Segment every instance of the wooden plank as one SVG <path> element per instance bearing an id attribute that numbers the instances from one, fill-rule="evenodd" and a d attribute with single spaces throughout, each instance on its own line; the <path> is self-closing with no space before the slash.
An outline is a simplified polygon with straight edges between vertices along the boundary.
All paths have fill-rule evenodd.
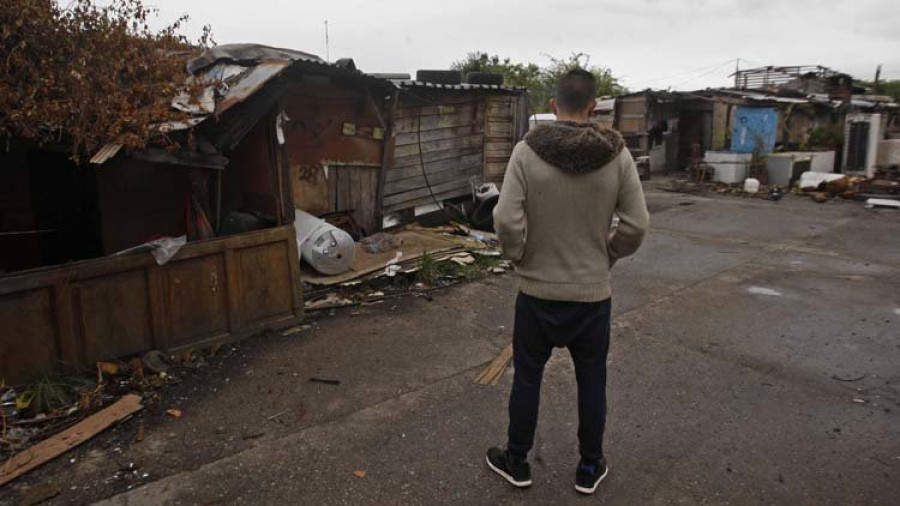
<path id="1" fill-rule="evenodd" d="M 481 171 L 481 163 L 442 171 L 428 175 L 428 181 L 432 186 L 453 181 L 470 181 L 472 177 L 480 175 Z M 426 180 L 421 174 L 418 177 L 408 178 L 392 182 L 386 187 L 386 195 L 392 195 L 426 187 Z"/>
<path id="2" fill-rule="evenodd" d="M 112 425 L 142 409 L 141 396 L 130 394 L 123 397 L 115 403 L 92 415 L 82 421 L 58 434 L 27 449 L 9 459 L 0 469 L 0 487 L 61 455 L 92 438 Z"/>
<path id="3" fill-rule="evenodd" d="M 357 223 L 369 234 L 373 233 L 381 228 L 376 219 L 377 208 L 375 204 L 380 168 L 360 167 L 352 167 L 348 166 L 335 169 L 331 172 L 335 181 L 335 198 L 332 211 L 353 211 L 353 216 Z"/>
<path id="4" fill-rule="evenodd" d="M 129 156 L 135 159 L 147 161 L 155 163 L 191 167 L 198 167 L 217 170 L 223 170 L 229 162 L 228 157 L 217 155 L 208 155 L 200 153 L 181 150 L 172 152 L 161 149 L 150 148 L 146 150 L 132 152 Z"/>
<path id="5" fill-rule="evenodd" d="M 475 378 L 475 382 L 481 385 L 490 386 L 495 386 L 506 370 L 512 358 L 513 353 L 512 344 L 509 344 L 500 351 L 500 352 L 479 375 Z"/>
<path id="6" fill-rule="evenodd" d="M 24 382 L 40 375 L 52 375 L 65 370 L 86 368 L 93 360 L 154 349 L 192 347 L 223 339 L 235 339 L 258 329 L 257 320 L 267 324 L 275 320 L 302 316 L 299 271 L 293 269 L 298 263 L 293 225 L 187 244 L 166 266 L 157 266 L 152 256 L 146 253 L 84 261 L 0 278 L 0 326 L 7 330 L 6 339 L 0 339 L 0 367 L 9 382 Z M 242 282 L 242 270 L 234 250 L 261 246 L 273 246 L 266 256 L 265 267 L 253 272 L 244 271 L 245 277 L 256 277 L 261 287 L 254 293 L 249 283 Z M 243 320 L 243 288 L 268 308 L 258 313 L 259 318 Z M 166 273 L 171 271 L 181 282 L 177 287 Z M 184 296 L 170 298 L 179 289 Z M 377 169 L 366 169 L 373 177 Z M 227 298 L 223 309 L 220 297 Z M 221 265 L 224 254 L 224 273 Z"/>
<path id="7" fill-rule="evenodd" d="M 455 180 L 445 183 L 436 185 L 432 185 L 431 189 L 423 188 L 407 192 L 392 195 L 385 198 L 385 205 L 391 205 L 410 200 L 428 196 L 432 193 L 437 194 L 444 192 L 461 188 L 470 189 L 472 184 L 467 180 Z"/>
<path id="8" fill-rule="evenodd" d="M 512 118 L 502 121 L 488 120 L 485 133 L 489 138 L 494 137 L 502 138 L 511 142 L 513 129 Z"/>
<path id="9" fill-rule="evenodd" d="M 228 334 L 228 315 L 225 262 L 224 254 L 217 254 L 185 260 L 172 262 L 165 268 L 166 278 L 166 292 L 163 303 L 158 305 L 168 311 L 171 334 L 176 340 L 169 346 L 157 347 L 161 349 L 183 345 L 213 335 Z"/>
<path id="10" fill-rule="evenodd" d="M 300 263 L 300 259 L 298 247 L 296 239 L 292 239 L 288 241 L 289 260 L 289 269 L 291 280 L 291 289 L 294 313 L 295 317 L 302 318 L 304 315 L 304 300 L 302 291 Z M 294 230 L 293 224 L 290 229 Z"/>
<path id="11" fill-rule="evenodd" d="M 434 201 L 429 194 L 426 196 L 404 201 L 385 207 L 385 212 L 390 212 L 401 211 L 423 205 L 432 205 Z M 471 195 L 471 188 L 467 186 L 443 192 L 436 192 L 435 197 L 438 202 L 455 198 Z"/>
<path id="12" fill-rule="evenodd" d="M 128 270 L 155 265 L 155 261 L 150 253 L 118 256 L 111 256 L 74 262 L 62 265 L 52 266 L 4 275 L 0 275 L 0 295 L 36 288 L 45 287 L 61 281 L 65 282 L 96 277 Z M 244 233 L 232 236 L 216 238 L 188 243 L 176 255 L 175 259 L 185 259 L 222 251 L 224 245 L 235 246 L 235 245 L 246 246 L 271 242 L 295 236 L 291 226 L 282 226 Z"/>
<path id="13" fill-rule="evenodd" d="M 421 158 L 424 158 L 427 166 L 438 162 L 460 158 L 472 155 L 481 155 L 483 151 L 483 146 L 478 146 L 461 149 L 454 149 L 435 152 L 427 152 L 421 157 L 418 154 L 404 157 L 396 157 L 394 160 L 394 170 L 402 169 L 412 167 L 421 167 Z"/>
<path id="14" fill-rule="evenodd" d="M 299 259 L 290 259 L 288 244 L 283 241 L 237 249 L 237 270 L 232 270 L 229 265 L 228 277 L 238 277 L 240 281 L 239 299 L 241 318 L 244 325 L 253 326 L 275 319 L 293 316 L 293 302 L 291 280 L 288 264 Z"/>
<path id="15" fill-rule="evenodd" d="M 397 110 L 399 103 L 399 91 L 394 91 L 387 99 L 387 104 L 385 114 L 385 136 L 382 142 L 382 151 L 381 170 L 379 171 L 375 193 L 375 211 L 373 220 L 375 223 L 375 231 L 380 231 L 383 227 L 383 205 L 384 191 L 387 174 L 391 168 L 394 157 L 395 142 L 396 136 L 395 125 Z"/>
<path id="16" fill-rule="evenodd" d="M 54 312 L 54 297 L 50 286 L 14 294 L 0 295 L 0 321 L 3 325 L 3 334 L 0 340 L 0 380 L 11 384 L 15 379 L 30 376 L 51 375 L 57 367 L 60 353 L 56 329 L 57 324 Z"/>
<path id="17" fill-rule="evenodd" d="M 397 133 L 414 133 L 420 130 L 424 132 L 431 130 L 477 124 L 482 124 L 485 118 L 484 111 L 482 108 L 476 109 L 463 110 L 460 114 L 424 116 L 421 119 L 421 129 L 418 125 L 418 116 L 400 119 L 396 120 L 395 125 Z"/>
<path id="18" fill-rule="evenodd" d="M 480 134 L 452 138 L 439 140 L 422 144 L 422 152 L 426 153 L 438 151 L 479 147 L 483 145 L 484 137 Z M 399 157 L 419 155 L 419 147 L 416 143 L 415 145 L 400 146 L 395 149 L 395 156 Z"/>
<path id="19" fill-rule="evenodd" d="M 171 317 L 167 295 L 169 287 L 166 274 L 167 270 L 165 266 L 150 266 L 147 271 L 149 284 L 150 318 L 151 336 L 153 343 L 153 348 L 161 350 L 168 349 L 172 346 L 171 341 L 172 332 L 170 326 Z"/>
<path id="20" fill-rule="evenodd" d="M 472 110 L 483 106 L 480 100 L 470 97 L 461 101 L 455 101 L 439 99 L 432 103 L 419 105 L 407 103 L 403 103 L 403 98 L 401 94 L 401 103 L 398 109 L 396 119 L 402 119 L 415 118 L 421 114 L 422 116 L 437 115 L 448 115 L 463 114 L 465 111 L 471 113 Z"/>
<path id="21" fill-rule="evenodd" d="M 482 156 L 480 152 L 462 156 L 450 158 L 429 163 L 426 161 L 426 171 L 429 176 L 436 173 L 446 170 L 450 170 L 461 167 L 470 168 L 475 167 L 479 167 L 482 161 Z M 422 173 L 421 163 L 416 165 L 390 170 L 386 177 L 386 183 L 390 183 L 396 181 L 409 178 L 421 177 Z"/>
<path id="22" fill-rule="evenodd" d="M 484 133 L 484 124 L 472 124 L 455 127 L 425 131 L 421 132 L 421 141 L 423 144 L 433 141 Z M 398 134 L 396 138 L 396 146 L 414 145 L 419 143 L 419 136 L 417 131 Z"/>
<path id="23" fill-rule="evenodd" d="M 484 152 L 486 157 L 510 157 L 513 149 L 513 146 L 511 142 L 489 142 L 486 143 Z"/>
<path id="24" fill-rule="evenodd" d="M 422 116 L 447 115 L 462 114 L 467 110 L 470 114 L 472 109 L 480 106 L 479 101 L 473 101 L 472 97 L 467 97 L 460 100 L 455 100 L 443 98 L 437 100 L 440 104 L 425 105 L 421 107 L 413 104 L 403 103 L 403 98 L 401 94 L 401 103 L 396 116 L 397 119 L 417 118 L 420 114 L 420 108 Z"/>
<path id="25" fill-rule="evenodd" d="M 224 252 L 225 258 L 227 299 L 228 309 L 229 331 L 233 333 L 242 330 L 244 326 L 241 310 L 241 280 L 239 275 L 239 261 L 237 253 L 234 249 L 229 249 Z"/>
<path id="26" fill-rule="evenodd" d="M 493 182 L 502 181 L 509 162 L 499 162 L 487 161 L 485 164 L 485 176 L 487 180 Z"/>
<path id="27" fill-rule="evenodd" d="M 74 326 L 71 284 L 63 281 L 59 281 L 53 285 L 53 299 L 52 306 L 55 310 L 56 315 L 56 338 L 59 348 L 59 358 L 64 365 L 71 370 L 75 368 L 82 363 L 82 359 Z M 8 335 L 16 335 L 16 332 L 8 328 L 4 328 Z M 6 320 L 0 316 L 0 322 Z"/>
<path id="28" fill-rule="evenodd" d="M 77 325 L 82 331 L 79 337 L 84 351 L 84 359 L 86 363 L 111 359 L 151 349 L 153 345 L 151 318 L 150 284 L 147 275 L 147 266 L 137 269 L 118 272 L 99 277 L 72 282 L 73 291 L 76 295 L 74 317 Z"/>

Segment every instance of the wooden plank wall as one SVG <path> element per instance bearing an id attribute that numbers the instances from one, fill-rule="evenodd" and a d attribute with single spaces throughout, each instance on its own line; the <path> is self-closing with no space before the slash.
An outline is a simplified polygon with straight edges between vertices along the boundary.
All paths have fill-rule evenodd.
<path id="1" fill-rule="evenodd" d="M 648 109 L 648 97 L 642 94 L 617 99 L 615 107 L 616 113 L 616 128 L 621 132 L 634 156 L 644 156 L 648 154 L 647 131 L 649 127 L 647 123 Z"/>
<path id="2" fill-rule="evenodd" d="M 295 322 L 304 315 L 296 240 L 292 225 L 276 228 L 188 244 L 166 265 L 159 266 L 148 253 L 90 260 L 0 277 L 0 325 L 5 330 L 0 345 L 0 379 L 12 383 L 25 382 L 40 376 L 89 369 L 95 361 L 113 359 L 154 349 L 173 351 L 241 338 L 265 327 L 278 327 Z"/>
<path id="3" fill-rule="evenodd" d="M 385 213 L 398 211 L 432 203 L 432 198 L 423 175 L 419 149 L 419 122 L 421 114 L 421 145 L 429 182 L 438 200 L 444 200 L 471 194 L 471 179 L 482 179 L 485 154 L 486 102 L 481 94 L 460 93 L 433 94 L 428 102 L 420 101 L 402 92 L 395 120 L 395 149 L 393 166 L 385 176 L 384 197 L 383 204 Z"/>
<path id="4" fill-rule="evenodd" d="M 518 107 L 517 96 L 493 96 L 487 98 L 487 106 L 485 140 L 484 181 L 493 182 L 502 182 L 508 162 L 517 138 L 516 123 L 516 118 Z"/>
<path id="5" fill-rule="evenodd" d="M 373 203 L 377 190 L 380 167 L 348 165 L 344 166 L 329 166 L 329 176 L 327 181 L 331 211 L 352 211 L 353 218 L 362 229 L 366 235 L 372 235 L 382 228 L 378 220 L 376 207 Z"/>
<path id="6" fill-rule="evenodd" d="M 318 216 L 335 211 L 352 211 L 353 218 L 369 235 L 381 229 L 377 196 L 378 180 L 385 145 L 383 116 L 378 108 L 381 104 L 361 90 L 349 86 L 300 81 L 290 84 L 283 105 L 285 113 L 291 119 L 285 125 L 286 150 L 290 167 L 290 188 L 296 208 Z M 375 130 L 380 130 L 383 134 L 375 135 Z"/>

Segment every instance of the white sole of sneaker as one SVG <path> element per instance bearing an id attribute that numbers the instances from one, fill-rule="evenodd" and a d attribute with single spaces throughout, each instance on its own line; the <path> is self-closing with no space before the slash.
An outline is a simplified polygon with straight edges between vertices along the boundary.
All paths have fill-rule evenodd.
<path id="1" fill-rule="evenodd" d="M 485 457 L 485 461 L 488 467 L 498 474 L 511 484 L 516 487 L 521 488 L 526 488 L 532 486 L 532 480 L 520 481 L 515 480 L 512 476 L 495 466 L 490 462 L 489 458 Z"/>
<path id="2" fill-rule="evenodd" d="M 582 487 L 576 484 L 575 487 L 576 491 L 582 494 L 589 495 L 594 493 L 600 484 L 606 477 L 608 475 L 609 469 L 608 464 L 605 471 L 602 475 L 601 475 L 591 488 Z"/>

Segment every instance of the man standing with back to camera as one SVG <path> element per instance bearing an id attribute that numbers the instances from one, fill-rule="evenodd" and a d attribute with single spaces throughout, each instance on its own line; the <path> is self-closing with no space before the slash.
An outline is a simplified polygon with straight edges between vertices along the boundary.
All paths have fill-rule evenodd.
<path id="1" fill-rule="evenodd" d="M 516 301 L 513 343 L 514 378 L 509 404 L 508 444 L 505 450 L 495 447 L 487 451 L 486 464 L 515 487 L 529 487 L 532 482 L 527 456 L 532 447 L 537 423 L 543 369 L 554 347 L 567 347 L 571 355 L 577 380 L 580 460 L 576 469 L 575 490 L 591 495 L 609 472 L 602 447 L 606 415 L 606 363 L 609 346 L 611 304 L 610 269 L 616 261 L 637 251 L 649 226 L 649 216 L 634 161 L 619 132 L 588 122 L 595 106 L 596 84 L 593 74 L 577 68 L 560 77 L 551 107 L 557 116 L 557 122 L 537 126 L 515 147 L 506 172 L 500 198 L 494 213 L 494 224 L 505 256 L 515 262 L 520 292 Z M 618 227 L 611 232 L 614 213 L 619 217 Z"/>

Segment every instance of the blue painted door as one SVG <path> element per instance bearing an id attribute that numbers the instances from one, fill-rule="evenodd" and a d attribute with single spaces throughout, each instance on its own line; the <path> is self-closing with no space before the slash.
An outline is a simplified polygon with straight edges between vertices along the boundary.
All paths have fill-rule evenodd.
<path id="1" fill-rule="evenodd" d="M 778 124 L 778 111 L 773 108 L 759 108 L 737 107 L 734 120 L 731 150 L 740 153 L 752 153 L 757 150 L 761 153 L 769 153 L 773 151 L 776 139 Z"/>

